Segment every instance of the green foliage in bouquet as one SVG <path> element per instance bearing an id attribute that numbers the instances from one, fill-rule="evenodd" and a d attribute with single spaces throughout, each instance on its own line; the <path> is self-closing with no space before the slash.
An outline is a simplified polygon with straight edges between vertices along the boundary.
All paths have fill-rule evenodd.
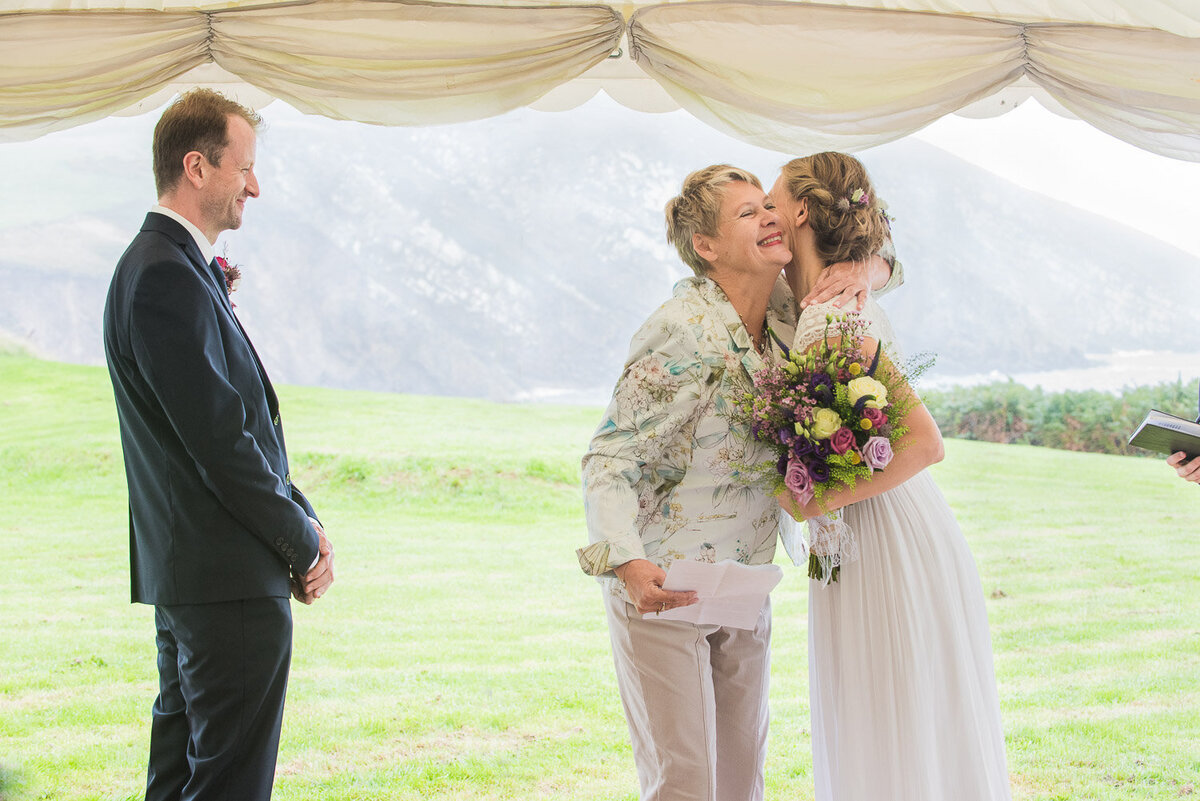
<path id="1" fill-rule="evenodd" d="M 753 376 L 754 387 L 739 402 L 753 437 L 769 446 L 775 455 L 774 464 L 759 468 L 761 474 L 774 468 L 776 491 L 787 491 L 796 504 L 804 505 L 815 499 L 824 510 L 827 492 L 843 488 L 853 489 L 859 480 L 869 480 L 874 472 L 887 467 L 908 428 L 902 422 L 917 400 L 906 384 L 909 376 L 885 356 L 882 343 L 869 355 L 864 349 L 866 323 L 858 314 L 832 315 L 827 315 L 825 337 L 806 352 L 790 348 L 775 337 L 781 355 Z M 815 546 L 810 559 L 810 577 L 823 578 L 827 568 Z M 927 364 L 913 366 L 914 374 L 924 370 Z"/>

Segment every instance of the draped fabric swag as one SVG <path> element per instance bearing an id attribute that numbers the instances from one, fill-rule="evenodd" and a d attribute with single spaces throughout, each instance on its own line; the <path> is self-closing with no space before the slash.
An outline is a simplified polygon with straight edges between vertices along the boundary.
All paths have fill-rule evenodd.
<path id="1" fill-rule="evenodd" d="M 1115 136 L 1162 155 L 1200 162 L 1200 40 L 1161 31 L 1082 24 L 1020 24 L 973 17 L 784 3 L 713 2 L 645 7 L 632 16 L 629 35 L 633 57 L 682 107 L 717 128 L 762 146 L 789 152 L 798 136 L 812 149 L 854 150 L 897 139 L 1021 80 L 1030 82 L 1077 116 Z"/>
<path id="2" fill-rule="evenodd" d="M 243 0 L 208 5 L 184 0 L 0 0 L 0 140 L 26 139 L 103 117 L 193 83 L 239 84 L 313 114 L 387 125 L 443 124 L 497 115 L 582 85 L 590 92 L 621 80 L 617 98 L 638 108 L 677 105 L 717 128 L 757 144 L 792 153 L 825 148 L 856 150 L 902 137 L 949 113 L 980 108 L 999 97 L 1035 95 L 1125 141 L 1172 158 L 1200 161 L 1200 4 L 1190 0 L 852 0 L 741 0 L 631 5 L 616 7 L 570 2 L 537 5 L 403 0 L 313 0 L 297 3 Z M 655 91 L 655 100 L 639 104 L 628 87 L 641 82 Z M 996 102 L 994 114 L 1013 105 Z"/>
<path id="3" fill-rule="evenodd" d="M 25 139 L 106 116 L 152 94 L 193 68 L 210 61 L 251 85 L 306 112 L 378 124 L 405 125 L 458 122 L 500 114 L 526 105 L 604 59 L 617 47 L 625 25 L 619 13 L 606 6 L 506 7 L 353 0 L 213 11 L 54 12 L 0 15 L 0 138 Z"/>

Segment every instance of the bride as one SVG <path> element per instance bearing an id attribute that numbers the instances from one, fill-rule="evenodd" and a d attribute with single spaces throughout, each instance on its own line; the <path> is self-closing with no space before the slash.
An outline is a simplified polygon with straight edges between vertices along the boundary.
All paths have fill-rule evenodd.
<path id="1" fill-rule="evenodd" d="M 814 777 L 817 801 L 1007 801 L 1010 795 L 986 612 L 979 577 L 960 528 L 926 467 L 942 459 L 942 442 L 936 423 L 916 398 L 903 422 L 909 429 L 889 466 L 852 490 L 831 491 L 824 496 L 825 509 L 841 508 L 857 542 L 857 558 L 843 563 L 837 582 L 810 584 L 809 651 Z M 804 297 L 831 263 L 864 259 L 879 250 L 887 235 L 887 219 L 861 162 L 843 153 L 822 153 L 788 162 L 770 194 L 789 234 L 793 258 L 786 271 L 795 298 Z M 878 346 L 896 363 L 895 339 L 885 313 L 869 298 L 860 313 L 866 324 L 864 351 L 871 355 Z M 846 313 L 826 302 L 805 309 L 797 327 L 793 346 L 805 351 L 825 339 L 826 315 Z M 803 506 L 788 503 L 797 519 L 823 514 L 814 501 Z"/>

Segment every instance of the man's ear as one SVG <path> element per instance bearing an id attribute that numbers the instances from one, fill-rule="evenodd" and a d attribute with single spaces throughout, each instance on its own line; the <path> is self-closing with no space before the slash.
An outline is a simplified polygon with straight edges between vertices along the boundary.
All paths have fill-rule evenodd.
<path id="1" fill-rule="evenodd" d="M 206 175 L 206 170 L 211 170 L 211 166 L 199 151 L 191 151 L 183 157 L 183 178 L 189 182 L 194 188 L 202 188 Z"/>
<path id="2" fill-rule="evenodd" d="M 692 244 L 693 248 L 698 255 L 707 262 L 711 263 L 717 254 L 713 246 L 711 238 L 699 233 L 693 233 Z"/>

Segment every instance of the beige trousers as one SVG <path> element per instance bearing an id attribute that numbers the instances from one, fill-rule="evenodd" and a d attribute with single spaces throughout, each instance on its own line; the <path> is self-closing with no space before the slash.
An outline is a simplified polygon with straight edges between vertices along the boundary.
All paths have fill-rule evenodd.
<path id="1" fill-rule="evenodd" d="M 763 801 L 768 712 L 770 609 L 768 601 L 754 631 L 651 619 L 654 615 L 641 616 L 623 598 L 605 593 L 618 685 L 630 731 L 643 801 Z"/>

